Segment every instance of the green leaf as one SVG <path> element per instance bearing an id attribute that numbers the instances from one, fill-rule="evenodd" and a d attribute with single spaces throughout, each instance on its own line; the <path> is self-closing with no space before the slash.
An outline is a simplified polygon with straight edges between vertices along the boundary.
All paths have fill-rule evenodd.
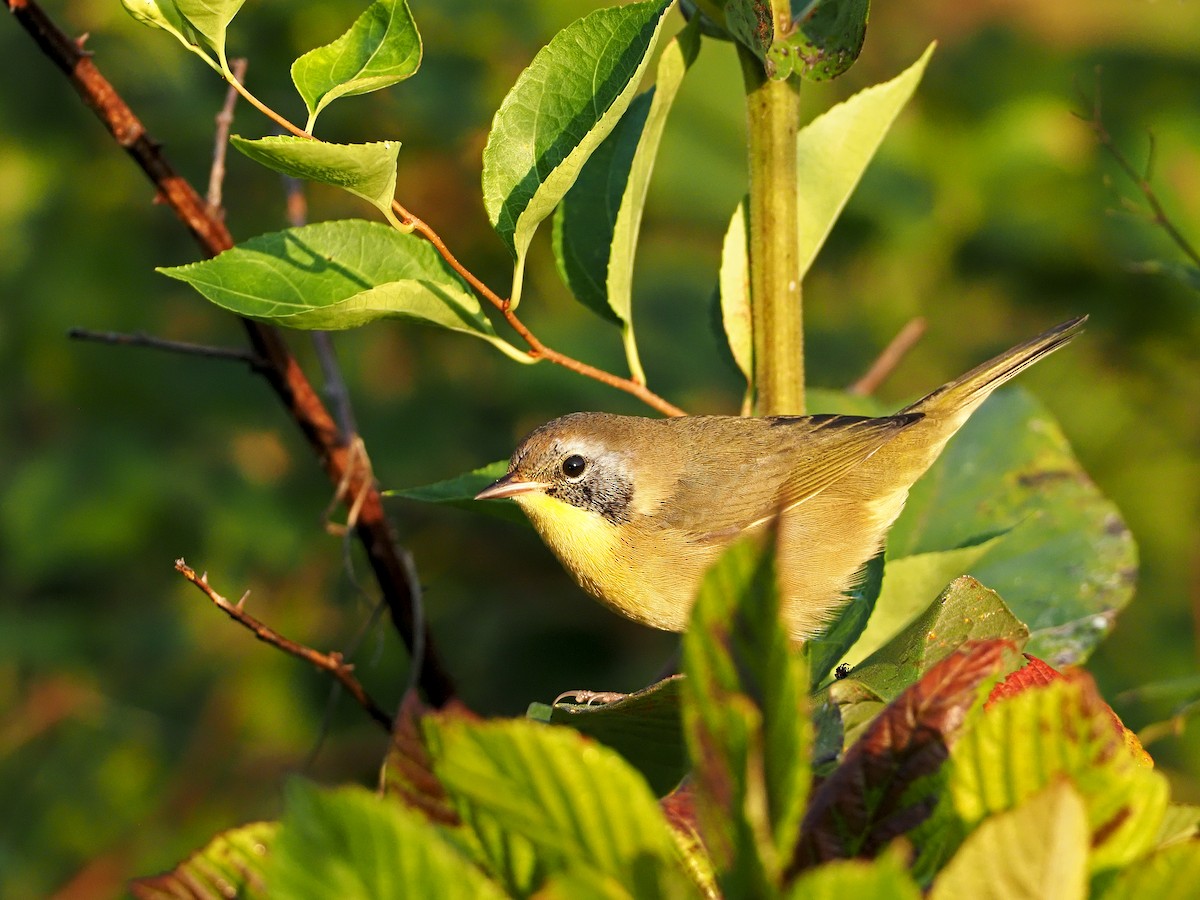
<path id="1" fill-rule="evenodd" d="M 837 618 L 823 631 L 805 643 L 809 663 L 811 682 L 810 688 L 814 693 L 820 684 L 826 680 L 864 631 L 878 602 L 883 584 L 885 554 L 881 551 L 867 563 L 859 583 L 850 593 L 850 599 Z"/>
<path id="2" fill-rule="evenodd" d="M 737 41 L 755 54 L 760 60 L 765 61 L 769 50 L 775 39 L 772 4 L 769 0 L 727 0 L 724 4 L 724 13 L 725 25 Z"/>
<path id="3" fill-rule="evenodd" d="M 293 898 L 367 898 L 409 896 L 448 898 L 498 898 L 507 896 L 418 813 L 355 786 L 323 791 L 296 779 L 288 784 L 285 810 L 268 869 L 268 882 L 272 895 Z"/>
<path id="4" fill-rule="evenodd" d="M 547 218 L 573 184 L 585 161 L 615 126 L 632 99 L 649 61 L 672 2 L 653 1 L 594 11 L 560 31 L 524 71 L 497 111 L 483 156 L 483 197 L 490 221 L 515 258 L 512 304 L 518 303 L 526 253 L 536 227 Z"/>
<path id="5" fill-rule="evenodd" d="M 1007 527 L 1012 530 L 971 569 L 975 577 L 1001 594 L 1016 616 L 1029 625 L 1032 634 L 1026 650 L 1056 666 L 1082 661 L 1109 629 L 1115 615 L 1132 597 L 1136 572 L 1137 549 L 1114 504 L 1104 497 L 1081 469 L 1059 427 L 1039 403 L 1018 388 L 998 391 L 971 417 L 931 469 L 911 490 L 909 500 L 888 538 L 888 559 L 960 547 Z"/>
<path id="6" fill-rule="evenodd" d="M 685 734 L 693 764 L 700 828 L 726 896 L 761 896 L 768 885 L 776 883 L 798 832 L 808 788 L 811 731 L 802 661 L 781 624 L 773 543 L 752 537 L 734 543 L 704 576 L 683 642 Z"/>
<path id="7" fill-rule="evenodd" d="M 747 235 L 745 214 L 746 204 L 745 198 L 738 206 L 732 216 L 723 241 L 719 281 L 721 318 L 725 334 L 733 359 L 747 381 L 748 394 L 753 387 L 753 351 L 752 318 L 750 302 Z"/>
<path id="8" fill-rule="evenodd" d="M 793 31 L 774 41 L 767 54 L 767 72 L 772 79 L 784 79 L 794 72 L 811 81 L 822 81 L 834 78 L 848 70 L 860 54 L 864 42 L 870 4 L 869 0 L 816 0 L 805 8 Z"/>
<path id="9" fill-rule="evenodd" d="M 422 42 L 406 0 L 375 0 L 345 33 L 329 44 L 312 50 L 295 60 L 291 68 L 292 79 L 309 112 L 309 119 L 305 130 L 311 132 L 319 113 L 334 99 L 376 91 L 405 80 L 416 72 L 422 59 Z"/>
<path id="10" fill-rule="evenodd" d="M 680 705 L 681 676 L 673 676 L 617 701 L 597 706 L 556 703 L 542 720 L 567 725 L 615 750 L 644 776 L 657 796 L 663 796 L 676 787 L 687 772 L 688 766 L 683 740 Z"/>
<path id="11" fill-rule="evenodd" d="M 427 241 L 414 234 L 403 234 L 382 224 L 353 219 L 315 224 L 255 237 L 209 260 L 157 271 L 190 284 L 214 304 L 243 316 L 295 328 L 336 330 L 354 327 L 379 318 L 398 318 L 469 334 L 487 341 L 521 362 L 529 358 L 497 336 L 474 295 Z"/>
<path id="12" fill-rule="evenodd" d="M 252 141 L 236 135 L 230 137 L 231 144 L 246 156 L 282 174 L 342 188 L 366 200 L 390 217 L 395 192 L 397 157 L 401 146 L 399 142 L 391 141 L 357 144 L 332 144 L 312 139 L 289 136 L 272 136 Z"/>
<path id="13" fill-rule="evenodd" d="M 917 61 L 902 73 L 889 81 L 867 88 L 829 110 L 801 130 L 797 136 L 797 161 L 802 201 L 799 205 L 799 272 L 804 277 L 865 170 L 900 111 L 911 97 L 921 79 L 934 48 L 932 43 Z"/>
<path id="14" fill-rule="evenodd" d="M 784 896 L 793 900 L 867 900 L 921 900 L 922 893 L 909 874 L 902 853 L 888 852 L 873 860 L 844 860 L 834 861 L 804 872 L 792 883 Z"/>
<path id="15" fill-rule="evenodd" d="M 845 651 L 846 661 L 853 665 L 864 659 L 892 638 L 929 607 L 932 598 L 937 598 L 954 579 L 968 573 L 1004 538 L 1003 533 L 957 549 L 911 555 L 887 561 L 879 597 L 874 605 L 878 613 L 873 615 L 852 647 Z"/>
<path id="16" fill-rule="evenodd" d="M 979 584 L 975 579 L 964 576 L 951 583 L 925 612 L 894 638 L 855 667 L 852 678 L 833 683 L 835 698 L 849 687 L 848 682 L 857 681 L 884 699 L 891 699 L 934 665 L 967 642 L 997 639 L 1008 641 L 1019 651 L 1028 638 L 1028 630 L 1011 612 L 997 593 Z"/>
<path id="17" fill-rule="evenodd" d="M 1164 777 L 1150 769 L 1125 744 L 1123 731 L 1085 673 L 1077 672 L 1065 679 L 1034 687 L 991 704 L 954 747 L 938 809 L 913 838 L 919 850 L 914 869 L 919 879 L 936 870 L 957 848 L 965 836 L 989 815 L 1013 809 L 1044 788 L 1063 780 L 1069 781 L 1085 801 L 1090 839 L 1089 872 L 1095 873 L 1129 864 L 1155 846 L 1167 805 L 1168 786 Z"/>
<path id="18" fill-rule="evenodd" d="M 634 893 L 646 877 L 683 877 L 669 827 L 645 781 L 613 751 L 566 728 L 544 725 L 526 720 L 498 720 L 470 722 L 458 717 L 439 716 L 425 719 L 436 775 L 467 820 L 490 819 L 509 833 L 521 836 L 534 846 L 548 874 L 579 868 L 605 876 Z"/>
<path id="19" fill-rule="evenodd" d="M 174 0 L 174 4 L 182 16 L 209 44 L 217 54 L 223 69 L 227 69 L 225 45 L 228 25 L 236 15 L 243 4 L 244 0 Z"/>
<path id="20" fill-rule="evenodd" d="M 667 117 L 682 80 L 699 49 L 698 27 L 690 23 L 669 42 L 659 60 L 654 88 L 636 97 L 610 134 L 587 160 L 577 179 L 560 204 L 554 219 L 554 247 L 560 275 L 576 297 L 599 314 L 622 325 L 632 375 L 641 382 L 645 380 L 638 360 L 632 322 L 632 277 L 638 237 L 649 183 Z"/>
<path id="21" fill-rule="evenodd" d="M 1193 841 L 1166 848 L 1133 863 L 1113 876 L 1094 896 L 1099 900 L 1140 900 L 1145 897 L 1154 900 L 1192 900 L 1200 883 L 1200 842 Z"/>
<path id="22" fill-rule="evenodd" d="M 268 851 L 274 843 L 278 825 L 272 822 L 257 822 L 219 833 L 203 848 L 190 856 L 172 871 L 161 875 L 136 879 L 130 884 L 130 893 L 139 900 L 164 900 L 185 896 L 197 896 L 206 892 L 215 896 L 266 897 L 264 869 Z"/>
<path id="23" fill-rule="evenodd" d="M 1193 840 L 1200 836 L 1200 806 L 1172 803 L 1167 807 L 1159 834 L 1156 840 L 1156 847 L 1161 848 L 1175 843 Z"/>
<path id="24" fill-rule="evenodd" d="M 505 474 L 509 464 L 509 460 L 500 460 L 464 474 L 428 485 L 384 491 L 384 496 L 401 498 L 423 502 L 442 503 L 471 511 L 497 516 L 506 520 L 528 524 L 528 520 L 512 500 L 478 502 L 474 500 L 475 495 Z"/>
<path id="25" fill-rule="evenodd" d="M 840 765 L 817 786 L 803 820 L 803 830 L 790 867 L 791 873 L 833 859 L 876 855 L 898 837 L 906 834 L 928 817 L 939 795 L 937 778 L 966 715 L 979 699 L 982 685 L 995 677 L 1010 661 L 1012 646 L 1008 641 L 995 640 L 963 646 L 931 667 L 876 717 L 846 753 Z"/>
<path id="26" fill-rule="evenodd" d="M 1045 900 L 1083 900 L 1087 895 L 1087 864 L 1089 833 L 1085 806 L 1077 792 L 1067 783 L 1055 782 L 1014 809 L 985 820 L 967 839 L 935 881 L 929 900 L 956 900 L 967 897 L 979 900 L 1006 900 L 1017 897 Z"/>

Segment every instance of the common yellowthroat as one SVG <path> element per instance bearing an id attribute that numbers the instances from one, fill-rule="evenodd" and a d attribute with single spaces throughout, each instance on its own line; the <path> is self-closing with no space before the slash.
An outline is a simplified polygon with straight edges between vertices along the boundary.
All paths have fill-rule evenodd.
<path id="1" fill-rule="evenodd" d="M 650 419 L 584 411 L 556 419 L 529 433 L 512 455 L 507 474 L 478 494 L 476 499 L 510 498 L 517 502 L 551 550 L 585 590 L 626 616 L 662 630 L 683 631 L 703 573 L 729 542 L 779 516 L 778 566 L 783 616 L 794 640 L 809 638 L 833 617 L 863 565 L 881 548 L 886 532 L 902 510 L 910 487 L 929 467 L 966 419 L 996 388 L 1080 333 L 1086 315 L 1062 324 L 992 359 L 892 416 L 876 418 L 842 415 L 754 417 L 708 416 Z"/>

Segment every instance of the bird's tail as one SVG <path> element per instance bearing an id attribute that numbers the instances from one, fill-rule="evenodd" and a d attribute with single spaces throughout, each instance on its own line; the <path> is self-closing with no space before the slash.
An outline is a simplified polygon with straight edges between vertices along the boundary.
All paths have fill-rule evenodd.
<path id="1" fill-rule="evenodd" d="M 1080 333 L 1088 317 L 1084 315 L 1065 322 L 1015 347 L 980 365 L 954 381 L 941 387 L 905 409 L 901 413 L 921 413 L 931 416 L 946 416 L 953 417 L 957 414 L 964 418 L 994 390 L 1045 356 L 1067 343 Z"/>

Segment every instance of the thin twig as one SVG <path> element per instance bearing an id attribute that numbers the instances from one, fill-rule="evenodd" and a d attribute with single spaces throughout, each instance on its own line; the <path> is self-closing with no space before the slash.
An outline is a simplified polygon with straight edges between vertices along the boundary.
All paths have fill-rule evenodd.
<path id="1" fill-rule="evenodd" d="M 1154 139 L 1152 134 L 1146 172 L 1139 172 L 1118 147 L 1104 123 L 1101 114 L 1100 69 L 1097 65 L 1095 94 L 1092 105 L 1092 115 L 1086 120 L 1101 147 L 1109 154 L 1123 172 L 1132 180 L 1150 208 L 1152 222 L 1163 230 L 1173 242 L 1196 266 L 1200 268 L 1200 253 L 1177 228 L 1167 214 L 1150 182 L 1150 174 L 1154 151 Z"/>
<path id="2" fill-rule="evenodd" d="M 206 255 L 213 256 L 233 246 L 233 239 L 223 222 L 209 214 L 201 197 L 170 165 L 160 147 L 109 82 L 100 73 L 92 57 L 66 36 L 32 0 L 3 0 L 17 22 L 67 78 L 72 86 L 156 187 L 163 203 L 171 208 L 196 239 Z M 416 640 L 408 566 L 385 514 L 378 486 L 365 483 L 357 466 L 343 496 L 354 498 L 363 496 L 355 530 L 382 591 L 393 623 L 411 653 L 422 645 L 420 685 L 431 705 L 442 707 L 454 698 L 454 687 L 442 666 L 427 634 Z M 349 446 L 276 328 L 242 318 L 255 358 L 262 361 L 260 371 L 310 444 L 332 484 L 341 484 L 348 468 Z"/>
<path id="3" fill-rule="evenodd" d="M 208 211 L 213 215 L 223 219 L 222 193 L 229 137 L 234 117 L 234 112 L 239 94 L 231 84 L 227 91 L 224 104 L 215 119 L 214 150 L 207 195 Z M 231 61 L 231 70 L 238 81 L 243 81 L 248 63 L 245 58 L 238 58 Z"/>
<path id="4" fill-rule="evenodd" d="M 150 336 L 140 332 L 128 333 L 97 331 L 81 328 L 71 328 L 68 332 L 68 337 L 72 339 L 96 342 L 114 345 L 143 347 L 187 355 L 193 355 L 208 358 L 244 362 L 254 369 L 259 369 L 266 365 L 264 361 L 248 351 L 230 348 L 225 348 L 171 340 Z"/>
<path id="5" fill-rule="evenodd" d="M 871 396 L 890 375 L 905 356 L 919 340 L 925 332 L 927 325 L 925 318 L 916 317 L 905 324 L 872 364 L 866 373 L 848 388 L 848 393 L 859 396 Z"/>
<path id="6" fill-rule="evenodd" d="M 354 665 L 344 662 L 342 654 L 338 652 L 324 653 L 290 640 L 248 613 L 244 609 L 245 596 L 234 605 L 208 585 L 207 574 L 199 575 L 181 559 L 175 560 L 175 569 L 196 586 L 219 608 L 238 623 L 254 633 L 259 640 L 272 645 L 332 675 L 373 719 L 391 733 L 392 718 L 377 705 L 353 674 Z"/>

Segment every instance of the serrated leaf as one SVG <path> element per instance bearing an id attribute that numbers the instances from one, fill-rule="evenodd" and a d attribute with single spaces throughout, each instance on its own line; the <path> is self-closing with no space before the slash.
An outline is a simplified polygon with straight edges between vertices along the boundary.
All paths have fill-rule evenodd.
<path id="1" fill-rule="evenodd" d="M 657 796 L 665 795 L 677 786 L 687 772 L 688 765 L 683 738 L 680 706 L 681 676 L 672 676 L 620 700 L 597 706 L 557 703 L 549 711 L 547 721 L 568 726 L 614 749 L 644 776 Z"/>
<path id="2" fill-rule="evenodd" d="M 225 45 L 228 26 L 243 4 L 245 0 L 173 0 L 175 7 L 190 26 L 203 37 L 216 52 L 223 67 L 226 63 Z"/>
<path id="3" fill-rule="evenodd" d="M 817 0 L 808 6 L 790 34 L 782 35 L 775 40 L 767 54 L 767 72 L 773 79 L 784 79 L 794 72 L 810 81 L 822 81 L 834 78 L 848 70 L 858 57 L 863 45 L 871 0 Z"/>
<path id="4" fill-rule="evenodd" d="M 1131 864 L 1115 874 L 1093 895 L 1099 900 L 1141 900 L 1146 897 L 1155 900 L 1192 900 L 1200 883 L 1200 842 L 1193 841 L 1165 848 Z"/>
<path id="5" fill-rule="evenodd" d="M 569 729 L 522 720 L 468 721 L 459 717 L 436 716 L 425 720 L 436 773 L 465 819 L 489 818 L 506 831 L 531 842 L 549 875 L 579 867 L 602 875 L 634 892 L 647 872 L 681 874 L 669 828 L 646 782 L 613 751 Z"/>
<path id="6" fill-rule="evenodd" d="M 207 892 L 212 896 L 267 897 L 264 870 L 268 851 L 273 845 L 279 824 L 272 822 L 257 822 L 219 833 L 202 849 L 191 855 L 172 871 L 161 875 L 136 879 L 130 883 L 130 893 L 138 900 L 162 900 L 194 896 Z"/>
<path id="7" fill-rule="evenodd" d="M 925 612 L 885 645 L 853 668 L 852 678 L 868 687 L 882 698 L 891 699 L 939 661 L 969 641 L 1004 640 L 1019 651 L 1028 637 L 1028 629 L 1013 615 L 999 595 L 967 575 L 951 583 Z"/>
<path id="8" fill-rule="evenodd" d="M 871 618 L 854 644 L 844 652 L 847 660 L 852 666 L 864 659 L 901 631 L 924 611 L 929 608 L 930 598 L 935 598 L 955 579 L 971 571 L 1005 536 L 1001 534 L 956 549 L 912 555 L 890 560 L 886 564 L 882 587 L 875 606 L 879 612 Z"/>
<path id="9" fill-rule="evenodd" d="M 243 316 L 295 328 L 336 330 L 354 327 L 379 318 L 405 319 L 480 337 L 518 360 L 525 356 L 497 336 L 474 295 L 427 241 L 414 234 L 403 234 L 385 225 L 358 220 L 346 220 L 309 225 L 255 237 L 209 260 L 157 271 L 190 284 L 214 304 Z"/>
<path id="10" fill-rule="evenodd" d="M 987 816 L 1011 809 L 1056 781 L 1069 780 L 1086 803 L 1090 838 L 1089 871 L 1094 873 L 1128 864 L 1154 847 L 1167 805 L 1168 786 L 1162 775 L 1145 767 L 1143 760 L 1124 744 L 1123 730 L 1084 673 L 1076 671 L 1067 678 L 995 703 L 968 729 L 953 750 L 941 799 L 933 816 L 913 837 L 919 852 L 913 867 L 919 878 L 936 871 L 966 837 Z"/>
<path id="11" fill-rule="evenodd" d="M 971 571 L 978 580 L 999 592 L 1017 617 L 1028 624 L 1032 635 L 1025 650 L 1058 666 L 1082 661 L 1109 629 L 1114 616 L 1132 597 L 1136 572 L 1137 549 L 1114 504 L 1104 497 L 1081 469 L 1056 422 L 1037 401 L 1018 388 L 998 391 L 969 419 L 928 472 L 911 490 L 908 503 L 888 536 L 889 559 L 957 547 L 1004 528 L 1012 529 Z"/>
<path id="12" fill-rule="evenodd" d="M 418 70 L 422 56 L 422 42 L 406 0 L 375 0 L 346 32 L 329 44 L 307 52 L 294 61 L 291 67 L 292 79 L 310 114 L 306 130 L 311 132 L 318 115 L 332 101 L 341 97 L 363 94 L 390 86 L 408 78 Z"/>
<path id="13" fill-rule="evenodd" d="M 908 873 L 902 853 L 888 852 L 873 860 L 837 860 L 804 872 L 791 884 L 784 896 L 793 900 L 867 900 L 921 900 L 922 892 Z"/>
<path id="14" fill-rule="evenodd" d="M 1087 862 L 1089 835 L 1086 809 L 1077 792 L 1068 783 L 1056 782 L 1012 810 L 987 819 L 967 839 L 934 882 L 929 900 L 956 900 L 967 897 L 977 900 L 1007 900 L 1018 897 L 1034 900 L 1083 900 L 1087 895 Z"/>
<path id="15" fill-rule="evenodd" d="M 996 640 L 970 644 L 948 655 L 926 671 L 919 681 L 907 688 L 875 718 L 849 750 L 838 767 L 817 788 L 808 807 L 790 869 L 794 873 L 833 859 L 875 855 L 896 837 L 908 833 L 928 816 L 937 801 L 932 778 L 938 773 L 968 713 L 979 698 L 980 685 L 999 673 L 1014 649 L 1008 641 Z"/>
<path id="16" fill-rule="evenodd" d="M 331 144 L 316 140 L 285 135 L 250 140 L 233 134 L 229 142 L 243 154 L 259 163 L 285 175 L 338 187 L 364 199 L 389 216 L 395 192 L 397 159 L 401 142 L 391 141 L 357 144 Z"/>
<path id="17" fill-rule="evenodd" d="M 647 66 L 672 2 L 651 1 L 595 11 L 560 31 L 524 71 L 497 111 L 483 156 L 483 194 L 490 221 L 511 252 L 516 263 L 512 300 L 518 301 L 525 256 L 536 227 L 550 215 L 576 179 L 584 163 L 614 127 L 630 103 Z"/>
<path id="18" fill-rule="evenodd" d="M 935 46 L 931 44 L 914 64 L 891 80 L 865 89 L 827 111 L 801 130 L 797 136 L 797 163 L 801 201 L 798 205 L 799 272 L 801 277 L 807 272 L 870 161 L 901 110 L 911 97 L 921 79 Z"/>
<path id="19" fill-rule="evenodd" d="M 500 460 L 469 472 L 449 479 L 426 485 L 385 491 L 383 496 L 396 497 L 423 502 L 442 503 L 471 511 L 497 516 L 504 519 L 528 524 L 528 520 L 512 500 L 478 502 L 474 500 L 475 495 L 507 472 L 509 460 Z"/>
<path id="20" fill-rule="evenodd" d="M 719 278 L 721 318 L 725 334 L 733 359 L 746 380 L 749 392 L 753 383 L 753 338 L 750 300 L 747 234 L 745 217 L 746 199 L 735 210 L 724 237 Z"/>
<path id="21" fill-rule="evenodd" d="M 507 896 L 419 814 L 356 786 L 324 791 L 296 780 L 288 784 L 285 812 L 273 847 L 267 880 L 273 896 L 303 898 L 421 896 L 444 898 L 499 898 Z"/>
<path id="22" fill-rule="evenodd" d="M 773 542 L 751 537 L 732 544 L 704 576 L 683 642 L 685 734 L 692 760 L 700 827 L 723 890 L 729 896 L 760 896 L 769 884 L 776 883 L 799 827 L 808 787 L 811 738 L 803 665 L 780 620 Z"/>
<path id="23" fill-rule="evenodd" d="M 654 88 L 636 97 L 614 128 L 585 163 L 577 179 L 560 204 L 554 218 L 554 251 L 560 274 L 576 298 L 602 316 L 622 325 L 632 375 L 639 381 L 645 381 L 637 356 L 632 323 L 632 276 L 639 232 L 649 183 L 668 114 L 686 72 L 699 50 L 698 26 L 689 24 L 667 44 L 658 62 Z"/>

